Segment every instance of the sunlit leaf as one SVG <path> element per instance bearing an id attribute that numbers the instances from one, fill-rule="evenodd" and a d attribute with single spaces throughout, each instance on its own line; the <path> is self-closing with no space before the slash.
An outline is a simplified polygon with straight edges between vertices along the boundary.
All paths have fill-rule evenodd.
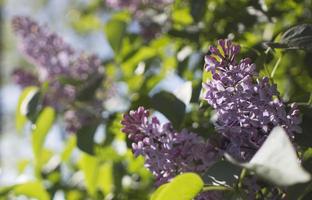
<path id="1" fill-rule="evenodd" d="M 73 135 L 71 135 L 67 140 L 66 145 L 61 155 L 61 160 L 63 161 L 67 161 L 70 157 L 71 154 L 73 150 L 76 146 L 76 137 Z"/>
<path id="2" fill-rule="evenodd" d="M 294 148 L 288 136 L 283 128 L 279 127 L 275 127 L 270 134 L 262 146 L 248 163 L 239 163 L 232 158 L 228 155 L 226 155 L 227 159 L 234 163 L 246 168 L 255 172 L 255 174 L 272 183 L 279 186 L 288 186 L 299 183 L 303 183 L 309 181 L 311 178 L 310 174 L 305 171 L 300 164 Z"/>
<path id="3" fill-rule="evenodd" d="M 19 185 L 14 188 L 14 193 L 17 195 L 23 195 L 40 200 L 50 200 L 50 198 L 49 194 L 41 183 L 37 181 L 33 181 L 35 182 L 27 182 Z"/>
<path id="4" fill-rule="evenodd" d="M 165 183 L 167 184 L 164 184 L 157 188 L 157 189 L 151 196 L 150 200 L 155 200 L 159 199 L 159 196 L 164 189 L 169 185 L 169 183 Z"/>
<path id="5" fill-rule="evenodd" d="M 104 32 L 105 30 L 106 37 L 113 50 L 116 54 L 120 51 L 123 39 L 126 32 L 127 24 L 125 21 L 118 19 L 114 19 L 114 18 L 110 20 L 105 24 Z"/>
<path id="6" fill-rule="evenodd" d="M 112 191 L 113 187 L 113 170 L 112 168 L 113 166 L 111 162 L 107 162 L 107 163 L 101 165 L 99 171 L 98 180 L 98 184 L 100 188 L 105 195 L 109 194 Z"/>
<path id="7" fill-rule="evenodd" d="M 191 24 L 193 21 L 193 20 L 192 16 L 191 16 L 188 8 L 184 8 L 182 9 L 175 9 L 172 14 L 172 20 L 176 23 L 180 24 L 187 25 Z"/>
<path id="8" fill-rule="evenodd" d="M 72 20 L 74 21 L 72 22 L 75 29 L 79 32 L 83 33 L 87 33 L 91 31 L 95 31 L 100 29 L 102 24 L 100 18 L 95 15 L 89 14 L 82 14 L 78 12 L 77 13 L 73 13 L 77 15 L 75 16 L 74 16 L 76 20 Z"/>
<path id="9" fill-rule="evenodd" d="M 172 179 L 170 183 L 166 184 L 164 187 L 159 189 L 161 191 L 156 191 L 156 194 L 153 195 L 153 200 L 192 200 L 200 192 L 204 185 L 204 183 L 200 177 L 197 174 L 193 173 L 185 173 L 180 175 L 179 175 Z"/>
<path id="10" fill-rule="evenodd" d="M 79 162 L 79 166 L 84 176 L 84 182 L 88 192 L 91 196 L 94 196 L 96 192 L 97 188 L 98 175 L 99 169 L 98 161 L 96 157 L 83 153 L 82 152 Z"/>
<path id="11" fill-rule="evenodd" d="M 32 145 L 36 163 L 37 173 L 41 166 L 42 162 L 42 156 L 43 148 L 46 137 L 54 122 L 54 121 L 56 114 L 53 108 L 51 107 L 47 107 L 42 110 L 42 111 L 38 117 L 36 122 L 33 126 L 32 139 Z"/>
<path id="12" fill-rule="evenodd" d="M 19 131 L 21 131 L 24 125 L 27 120 L 26 113 L 27 105 L 30 99 L 35 95 L 38 90 L 38 88 L 36 87 L 26 87 L 22 92 L 19 98 L 16 110 L 16 117 L 15 121 L 16 129 Z"/>

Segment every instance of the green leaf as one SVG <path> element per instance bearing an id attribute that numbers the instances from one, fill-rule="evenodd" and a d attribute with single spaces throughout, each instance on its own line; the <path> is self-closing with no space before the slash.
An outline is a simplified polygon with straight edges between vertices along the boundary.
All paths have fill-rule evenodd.
<path id="1" fill-rule="evenodd" d="M 101 165 L 99 171 L 98 180 L 98 184 L 100 188 L 105 195 L 106 195 L 113 191 L 112 190 L 114 185 L 113 184 L 113 166 L 111 162 L 107 162 L 107 163 Z"/>
<path id="2" fill-rule="evenodd" d="M 97 125 L 87 125 L 89 126 L 85 126 L 78 130 L 76 134 L 77 140 L 77 145 L 80 150 L 86 153 L 93 155 L 95 146 L 94 137 L 97 127 Z"/>
<path id="3" fill-rule="evenodd" d="M 73 135 L 71 135 L 67 140 L 66 145 L 61 155 L 61 160 L 63 161 L 67 161 L 70 157 L 73 150 L 76 146 L 76 137 Z"/>
<path id="4" fill-rule="evenodd" d="M 191 14 L 193 18 L 196 22 L 201 20 L 204 16 L 207 8 L 207 1 L 205 0 L 192 0 L 191 2 L 190 0 L 191 8 Z"/>
<path id="5" fill-rule="evenodd" d="M 162 188 L 158 189 L 161 191 L 156 190 L 156 194 L 153 195 L 153 200 L 193 200 L 202 189 L 204 185 L 204 183 L 200 177 L 197 174 L 193 173 L 185 173 L 175 177 L 172 181 Z"/>
<path id="6" fill-rule="evenodd" d="M 264 143 L 251 160 L 247 163 L 239 163 L 230 156 L 226 154 L 226 158 L 233 163 L 237 164 L 250 170 L 254 171 L 256 175 L 276 185 L 281 186 L 288 186 L 309 181 L 311 178 L 310 174 L 303 169 L 299 162 L 295 149 L 292 144 L 287 134 L 283 128 L 279 127 L 275 127 L 270 134 Z"/>
<path id="7" fill-rule="evenodd" d="M 302 24 L 290 28 L 283 33 L 280 39 L 280 42 L 269 42 L 263 43 L 266 45 L 272 48 L 293 49 L 297 49 L 312 50 L 312 24 Z"/>
<path id="8" fill-rule="evenodd" d="M 99 164 L 97 158 L 93 156 L 87 155 L 89 154 L 82 153 L 81 158 L 79 161 L 79 166 L 84 176 L 84 182 L 87 190 L 90 195 L 93 196 L 96 194 L 97 189 L 97 185 L 99 168 Z"/>
<path id="9" fill-rule="evenodd" d="M 193 19 L 188 8 L 181 8 L 183 9 L 178 8 L 180 9 L 175 9 L 172 14 L 172 20 L 176 23 L 184 25 L 188 25 L 192 23 L 193 21 Z"/>
<path id="10" fill-rule="evenodd" d="M 160 197 L 159 196 L 164 189 L 170 184 L 168 183 L 166 183 L 164 184 L 157 188 L 157 189 L 151 196 L 150 200 L 156 200 Z"/>
<path id="11" fill-rule="evenodd" d="M 293 27 L 289 29 L 282 35 L 281 39 L 281 43 L 283 44 L 287 44 L 289 48 L 295 48 L 311 50 L 312 48 L 312 25 L 310 24 L 302 24 Z"/>
<path id="12" fill-rule="evenodd" d="M 104 31 L 106 35 L 106 37 L 115 54 L 118 54 L 120 50 L 122 45 L 123 39 L 126 33 L 127 23 L 124 21 L 120 19 L 116 18 L 112 18 L 112 19 L 108 21 L 105 25 Z"/>
<path id="13" fill-rule="evenodd" d="M 226 161 L 222 161 L 224 160 L 217 162 L 209 168 L 203 177 L 205 183 L 214 184 L 214 185 L 222 183 L 222 185 L 233 186 L 236 182 L 241 170 L 241 168 Z"/>
<path id="14" fill-rule="evenodd" d="M 18 169 L 18 173 L 23 173 L 27 166 L 29 165 L 30 161 L 31 160 L 25 159 L 19 161 L 17 167 Z"/>
<path id="15" fill-rule="evenodd" d="M 27 116 L 27 118 L 31 120 L 33 122 L 35 121 L 38 115 L 39 111 L 38 107 L 41 95 L 39 90 L 35 90 L 31 93 L 29 93 L 23 102 L 21 106 L 21 111 L 23 115 Z"/>
<path id="16" fill-rule="evenodd" d="M 17 195 L 23 195 L 40 200 L 49 200 L 50 198 L 49 194 L 48 193 L 44 187 L 41 182 L 35 181 L 31 182 L 28 182 L 18 185 L 14 188 L 14 193 Z"/>
<path id="17" fill-rule="evenodd" d="M 43 110 L 39 115 L 36 122 L 33 127 L 32 138 L 32 143 L 33 151 L 35 158 L 36 168 L 37 174 L 41 168 L 42 162 L 43 157 L 42 159 L 43 153 L 42 155 L 45 139 L 48 133 L 54 122 L 54 121 L 56 114 L 53 108 L 51 107 L 47 107 L 43 109 Z"/>
<path id="18" fill-rule="evenodd" d="M 36 87 L 26 87 L 22 92 L 19 98 L 16 110 L 15 123 L 16 129 L 19 131 L 21 131 L 23 127 L 27 120 L 26 113 L 27 115 L 27 107 L 28 103 L 30 100 L 38 90 L 38 88 Z"/>
<path id="19" fill-rule="evenodd" d="M 77 99 L 78 100 L 83 101 L 87 101 L 93 98 L 95 94 L 95 91 L 100 87 L 104 77 L 103 76 L 102 74 L 95 74 L 87 81 L 82 86 L 79 90 L 76 97 Z"/>
<path id="20" fill-rule="evenodd" d="M 184 103 L 181 101 L 174 95 L 170 93 L 165 91 L 161 91 L 161 92 L 155 94 L 151 99 L 152 104 L 153 108 L 154 108 L 159 111 L 167 117 L 172 123 L 175 128 L 181 127 L 180 126 L 184 118 L 185 112 L 186 107 Z"/>
<path id="21" fill-rule="evenodd" d="M 85 14 L 81 15 L 81 13 L 77 12 L 73 14 L 76 14 L 75 19 L 77 20 L 73 20 L 73 26 L 78 32 L 83 33 L 87 33 L 93 31 L 99 30 L 101 27 L 102 26 L 100 18 L 95 15 L 91 14 Z M 72 11 L 75 12 L 75 11 L 76 10 Z"/>

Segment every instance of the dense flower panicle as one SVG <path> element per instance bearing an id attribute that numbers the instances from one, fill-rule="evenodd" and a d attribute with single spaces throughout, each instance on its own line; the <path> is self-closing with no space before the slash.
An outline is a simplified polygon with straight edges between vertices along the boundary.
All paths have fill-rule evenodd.
<path id="1" fill-rule="evenodd" d="M 20 48 L 23 53 L 27 56 L 32 63 L 47 70 L 47 75 L 52 76 L 63 73 L 67 67 L 70 60 L 75 53 L 73 49 L 67 44 L 58 36 L 54 33 L 49 32 L 45 27 L 40 26 L 34 21 L 27 17 L 22 16 L 18 16 L 13 18 L 12 22 L 14 31 L 17 36 L 21 39 Z"/>
<path id="2" fill-rule="evenodd" d="M 32 73 L 21 68 L 17 68 L 19 69 L 15 69 L 12 74 L 12 78 L 15 83 L 19 85 L 23 88 L 30 86 L 35 86 L 39 84 L 39 81 L 36 75 Z"/>
<path id="3" fill-rule="evenodd" d="M 122 122 L 123 127 L 122 131 L 125 132 L 132 143 L 132 147 L 133 151 L 136 156 L 141 155 L 145 158 L 145 165 L 155 176 L 157 180 L 157 185 L 159 185 L 166 182 L 175 176 L 183 172 L 192 172 L 203 173 L 207 168 L 213 164 L 218 156 L 218 152 L 214 147 L 197 135 L 184 130 L 179 133 L 175 131 L 170 123 L 161 124 L 155 116 L 150 120 L 148 119 L 149 115 L 149 111 L 144 109 L 143 107 L 139 107 L 136 111 L 130 111 L 130 114 L 125 114 Z"/>
<path id="4" fill-rule="evenodd" d="M 43 104 L 52 106 L 59 112 L 65 112 L 65 119 L 66 129 L 71 132 L 75 132 L 89 121 L 96 121 L 99 115 L 92 115 L 88 112 L 84 112 L 84 110 L 76 108 L 74 104 L 78 95 L 81 95 L 81 91 L 89 85 L 93 81 L 95 76 L 104 76 L 103 70 L 100 59 L 94 55 L 88 55 L 82 52 L 76 51 L 59 36 L 54 33 L 49 31 L 46 27 L 38 25 L 35 21 L 27 17 L 22 16 L 18 16 L 13 18 L 12 22 L 14 31 L 20 41 L 20 46 L 21 50 L 29 61 L 37 67 L 37 76 L 23 70 L 18 70 L 13 73 L 13 77 L 16 83 L 23 87 L 31 85 L 39 86 L 44 83 L 48 85 L 48 89 L 43 99 Z M 95 96 L 89 98 L 87 104 L 91 106 L 90 110 L 94 112 L 102 112 L 103 108 L 97 104 L 91 103 L 98 101 Z"/>
<path id="5" fill-rule="evenodd" d="M 49 83 L 49 91 L 45 94 L 44 99 L 44 105 L 48 105 L 54 107 L 56 110 L 61 111 L 65 110 L 67 106 L 71 104 L 75 100 L 77 91 L 76 92 L 76 88 L 72 85 L 64 85 L 57 81 L 55 81 Z"/>
<path id="6" fill-rule="evenodd" d="M 49 31 L 46 27 L 38 25 L 36 22 L 27 17 L 22 16 L 18 16 L 13 18 L 12 22 L 14 31 L 17 36 L 21 40 L 20 45 L 21 50 L 31 62 L 39 68 L 39 76 L 41 80 L 52 79 L 59 75 L 67 76 L 81 80 L 86 80 L 91 75 L 98 72 L 101 64 L 99 59 L 94 55 L 86 55 L 80 52 L 77 52 L 58 35 Z"/>
<path id="7" fill-rule="evenodd" d="M 299 112 L 294 103 L 289 107 L 282 101 L 277 90 L 276 85 L 270 83 L 269 78 L 265 77 L 261 78 L 257 75 L 255 66 L 250 59 L 243 59 L 237 63 L 236 57 L 240 49 L 238 45 L 234 45 L 230 40 L 219 40 L 219 47 L 210 47 L 211 55 L 205 56 L 205 69 L 212 73 L 212 79 L 203 84 L 205 91 L 205 98 L 210 105 L 217 111 L 218 119 L 216 123 L 216 128 L 226 139 L 226 150 L 234 156 L 244 160 L 249 159 L 261 145 L 272 129 L 276 126 L 282 126 L 288 133 L 292 138 L 295 132 L 301 131 L 299 127 L 300 119 Z"/>

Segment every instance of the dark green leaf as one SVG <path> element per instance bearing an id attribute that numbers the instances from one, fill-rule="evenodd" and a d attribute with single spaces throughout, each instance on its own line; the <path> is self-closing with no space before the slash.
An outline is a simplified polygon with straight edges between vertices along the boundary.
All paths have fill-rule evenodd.
<path id="1" fill-rule="evenodd" d="M 191 6 L 191 14 L 193 18 L 196 22 L 201 20 L 205 14 L 207 7 L 207 1 L 205 0 L 192 0 L 191 2 L 190 0 Z"/>
<path id="2" fill-rule="evenodd" d="M 40 99 L 40 95 L 41 95 L 38 89 L 34 88 L 32 89 L 30 89 L 21 104 L 20 111 L 22 115 L 27 116 L 27 118 L 34 122 L 35 121 L 38 114 L 38 108 Z"/>
<path id="3" fill-rule="evenodd" d="M 298 25 L 293 27 L 289 29 L 282 35 L 281 42 L 282 44 L 286 44 L 291 48 L 307 49 L 308 50 L 312 49 L 312 25 L 310 24 L 301 24 L 303 25 Z"/>
<path id="4" fill-rule="evenodd" d="M 16 110 L 16 128 L 19 132 L 22 129 L 27 119 L 26 117 L 27 109 L 28 102 L 30 101 L 29 99 L 35 95 L 38 90 L 38 88 L 36 87 L 26 87 L 22 92 L 19 98 Z"/>
<path id="5" fill-rule="evenodd" d="M 97 125 L 87 125 L 89 126 L 85 126 L 78 130 L 76 134 L 77 138 L 77 145 L 80 150 L 89 154 L 93 155 L 95 146 L 94 137 L 97 127 Z"/>
<path id="6" fill-rule="evenodd" d="M 232 164 L 226 161 L 219 161 L 209 168 L 207 172 L 205 174 L 203 180 L 204 178 L 205 183 L 213 184 L 220 182 L 222 182 L 224 185 L 233 186 L 234 184 L 237 180 L 238 179 L 234 177 L 239 177 L 240 172 L 241 170 L 239 167 Z"/>
<path id="7" fill-rule="evenodd" d="M 86 101 L 90 99 L 95 96 L 95 91 L 98 89 L 102 82 L 103 78 L 104 78 L 102 74 L 96 74 L 92 76 L 90 80 L 86 81 L 86 85 L 85 83 L 79 90 L 77 95 L 77 99 L 81 101 Z"/>
<path id="8" fill-rule="evenodd" d="M 281 39 L 279 43 L 275 42 L 268 42 L 264 44 L 273 48 L 279 48 L 294 49 L 298 49 L 311 50 L 312 48 L 312 25 L 310 24 L 302 24 L 293 27 L 287 30 L 282 34 Z"/>
<path id="9" fill-rule="evenodd" d="M 161 91 L 161 92 L 155 94 L 151 99 L 152 104 L 153 108 L 154 108 L 159 111 L 167 117 L 172 123 L 175 128 L 181 127 L 180 126 L 184 118 L 185 112 L 185 104 L 181 101 L 174 95 L 170 93 L 165 91 Z"/>

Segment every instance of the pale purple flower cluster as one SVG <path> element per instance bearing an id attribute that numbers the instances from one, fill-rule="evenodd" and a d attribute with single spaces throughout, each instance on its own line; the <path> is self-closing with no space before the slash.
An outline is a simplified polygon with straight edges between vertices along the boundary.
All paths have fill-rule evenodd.
<path id="1" fill-rule="evenodd" d="M 20 48 L 30 62 L 38 67 L 40 80 L 51 80 L 60 75 L 83 81 L 87 80 L 91 75 L 99 72 L 101 63 L 99 58 L 94 55 L 86 55 L 80 52 L 76 52 L 69 44 L 65 43 L 61 37 L 54 33 L 49 31 L 46 27 L 38 25 L 36 22 L 25 16 L 18 16 L 13 18 L 12 22 L 14 31 L 20 40 Z"/>
<path id="2" fill-rule="evenodd" d="M 81 119 L 79 123 L 83 125 L 89 122 L 86 119 L 90 117 L 75 116 L 71 113 L 77 114 L 74 102 L 82 89 L 92 80 L 94 76 L 103 75 L 103 70 L 100 59 L 94 55 L 88 55 L 84 53 L 76 51 L 60 37 L 56 34 L 49 31 L 46 27 L 38 25 L 36 22 L 29 18 L 24 16 L 15 16 L 12 21 L 13 29 L 15 33 L 20 41 L 19 46 L 28 61 L 35 65 L 37 69 L 37 74 L 32 74 L 25 70 L 21 69 L 18 70 L 13 73 L 13 78 L 17 84 L 19 84 L 23 87 L 31 85 L 35 85 L 39 86 L 46 82 L 48 86 L 48 90 L 45 94 L 44 99 L 44 105 L 53 106 L 58 112 L 68 112 L 72 115 L 67 114 L 66 117 L 67 122 L 76 122 L 73 124 L 65 123 L 68 125 L 67 129 L 73 131 L 77 131 L 77 119 Z M 90 101 L 96 100 L 95 97 L 91 97 Z M 94 109 L 100 109 L 102 108 L 96 107 Z"/>
<path id="3" fill-rule="evenodd" d="M 274 126 L 282 126 L 288 133 L 292 139 L 295 132 L 300 132 L 299 124 L 300 120 L 299 111 L 294 104 L 287 106 L 281 99 L 275 85 L 271 83 L 268 77 L 260 78 L 255 70 L 256 68 L 249 58 L 238 61 L 235 60 L 240 50 L 240 46 L 234 44 L 229 40 L 218 40 L 219 47 L 212 46 L 210 49 L 211 54 L 205 57 L 205 69 L 212 74 L 212 78 L 203 84 L 205 91 L 205 98 L 210 105 L 216 110 L 218 118 L 216 122 L 216 130 L 223 135 L 225 139 L 224 146 L 226 150 L 238 159 L 247 160 L 254 154 L 264 141 Z"/>
<path id="4" fill-rule="evenodd" d="M 21 68 L 17 68 L 19 69 L 15 69 L 12 74 L 12 78 L 14 82 L 24 88 L 30 86 L 35 86 L 39 85 L 39 81 L 37 75 L 33 73 L 25 70 Z"/>
<path id="5" fill-rule="evenodd" d="M 123 127 L 122 131 L 125 132 L 132 143 L 132 147 L 133 151 L 136 156 L 142 155 L 145 159 L 145 165 L 153 174 L 157 180 L 156 184 L 159 185 L 164 183 L 179 174 L 185 172 L 192 172 L 203 173 L 214 163 L 219 155 L 216 149 L 201 137 L 195 134 L 184 130 L 180 132 L 175 131 L 170 123 L 161 124 L 157 118 L 153 116 L 149 121 L 149 111 L 144 109 L 143 107 L 139 107 L 136 111 L 132 111 L 128 114 L 125 114 L 122 123 Z"/>

